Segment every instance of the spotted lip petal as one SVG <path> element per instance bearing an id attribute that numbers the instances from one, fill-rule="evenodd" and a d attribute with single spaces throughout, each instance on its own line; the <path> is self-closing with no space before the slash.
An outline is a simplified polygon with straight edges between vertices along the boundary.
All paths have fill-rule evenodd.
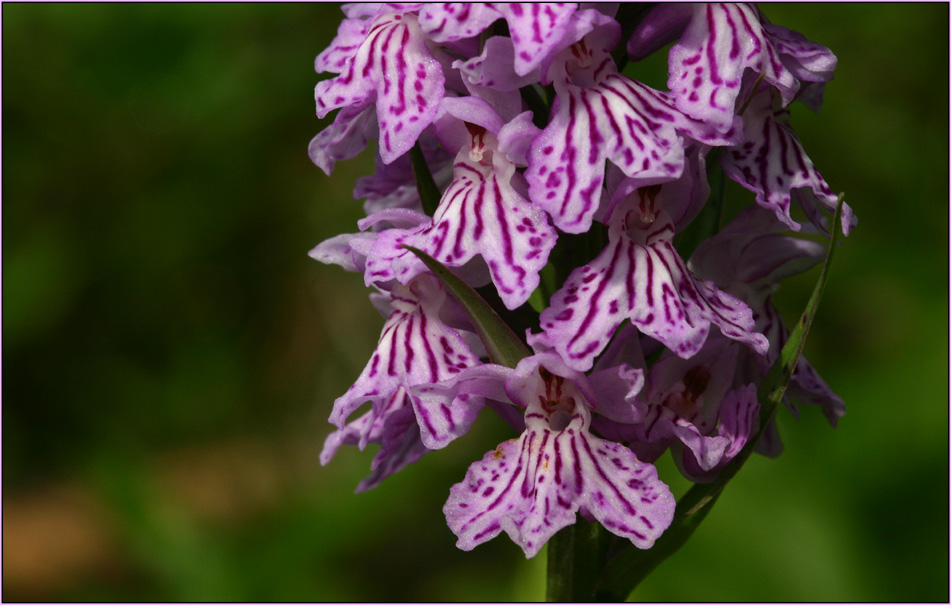
<path id="1" fill-rule="evenodd" d="M 730 178 L 756 194 L 756 200 L 759 205 L 771 211 L 793 231 L 801 230 L 801 225 L 792 218 L 790 211 L 792 189 L 808 188 L 824 207 L 834 209 L 838 199 L 806 154 L 797 136 L 788 125 L 788 110 L 774 109 L 771 95 L 765 90 L 754 97 L 744 117 L 744 139 L 741 145 L 727 150 L 722 159 L 723 169 Z M 848 233 L 848 222 L 843 221 L 843 233 Z"/>
<path id="2" fill-rule="evenodd" d="M 501 152 L 491 152 L 491 162 L 474 161 L 463 151 L 457 158 L 454 181 L 446 191 L 434 218 L 433 226 L 427 233 L 416 238 L 419 248 L 446 264 L 464 264 L 477 253 L 485 259 L 501 299 L 508 309 L 514 309 L 524 303 L 539 284 L 539 272 L 545 265 L 557 238 L 545 215 L 517 192 L 512 183 L 516 167 Z"/>
<path id="3" fill-rule="evenodd" d="M 538 371 L 543 354 L 523 361 L 506 382 L 506 389 L 524 390 L 525 381 L 539 386 L 534 397 L 529 397 L 525 417 L 526 429 L 520 437 L 503 443 L 469 468 L 465 480 L 452 488 L 444 510 L 449 526 L 458 537 L 457 547 L 467 551 L 505 531 L 523 550 L 528 558 L 535 556 L 547 540 L 560 529 L 575 522 L 577 512 L 593 517 L 612 533 L 630 539 L 638 548 L 649 548 L 671 522 L 675 505 L 671 491 L 658 479 L 655 467 L 638 460 L 630 450 L 619 444 L 603 440 L 589 433 L 590 415 L 589 404 L 571 381 L 550 373 L 543 379 Z M 532 376 L 524 375 L 526 369 L 532 369 Z"/>
<path id="4" fill-rule="evenodd" d="M 388 410 L 386 403 L 397 390 L 419 384 L 444 380 L 479 362 L 458 332 L 447 326 L 439 319 L 439 313 L 447 297 L 435 277 L 422 274 L 408 286 L 394 285 L 390 300 L 391 313 L 383 329 L 379 343 L 368 364 L 352 387 L 342 396 L 336 400 L 330 418 L 331 423 L 343 430 L 349 416 L 366 401 L 371 401 L 373 417 L 366 422 L 367 432 L 360 436 L 360 447 L 365 446 L 372 436 L 370 429 L 379 417 L 385 416 Z"/>
<path id="5" fill-rule="evenodd" d="M 735 115 L 737 99 L 742 87 L 744 73 L 748 68 L 763 76 L 765 81 L 777 88 L 782 96 L 784 107 L 792 101 L 800 84 L 784 65 L 779 54 L 771 44 L 767 33 L 763 28 L 758 10 L 752 5 L 741 3 L 705 3 L 695 5 L 694 15 L 680 39 L 670 50 L 668 87 L 675 94 L 677 107 L 689 115 L 702 120 L 724 131 L 732 126 Z"/>
<path id="6" fill-rule="evenodd" d="M 365 39 L 357 52 L 350 58 L 344 71 L 335 78 L 318 83 L 315 90 L 318 117 L 323 117 L 333 109 L 375 102 L 380 131 L 379 140 L 379 153 L 385 163 L 391 162 L 408 150 L 434 118 L 439 104 L 445 93 L 445 79 L 442 68 L 426 46 L 426 38 L 420 30 L 415 15 L 386 12 L 376 17 L 368 27 Z"/>
<path id="7" fill-rule="evenodd" d="M 563 53 L 551 68 L 557 96 L 550 123 L 533 142 L 526 174 L 531 199 L 550 214 L 557 227 L 569 233 L 579 233 L 589 230 L 594 216 L 599 207 L 606 159 L 618 166 L 626 176 L 657 183 L 676 180 L 684 169 L 684 136 L 712 145 L 726 145 L 738 142 L 739 122 L 724 135 L 676 109 L 670 93 L 655 90 L 618 73 L 612 58 L 604 49 L 596 47 L 589 50 L 587 44 L 597 44 L 590 34 L 578 45 Z"/>
<path id="8" fill-rule="evenodd" d="M 494 136 L 483 129 L 471 137 L 471 144 L 459 152 L 454 165 L 454 179 L 444 193 L 431 223 L 408 230 L 391 230 L 382 233 L 367 264 L 366 278 L 369 282 L 394 278 L 404 282 L 425 270 L 423 264 L 401 246 L 408 245 L 422 250 L 446 266 L 462 267 L 476 256 L 481 256 L 488 267 L 491 278 L 507 308 L 514 309 L 524 303 L 539 284 L 539 272 L 545 265 L 557 238 L 556 232 L 548 223 L 546 216 L 519 193 L 512 181 L 518 177 L 515 166 L 498 148 Z"/>
<path id="9" fill-rule="evenodd" d="M 635 208 L 610 226 L 608 246 L 596 259 L 572 272 L 565 284 L 551 299 L 551 305 L 539 316 L 543 333 L 530 336 L 530 343 L 554 347 L 572 368 L 583 371 L 591 368 L 595 358 L 607 345 L 614 332 L 624 319 L 630 319 L 637 329 L 662 343 L 682 358 L 689 358 L 699 350 L 706 339 L 711 324 L 717 325 L 723 334 L 748 345 L 758 352 L 765 353 L 769 344 L 763 335 L 753 332 L 754 322 L 750 308 L 738 298 L 720 291 L 712 282 L 704 282 L 695 278 L 671 244 L 673 229 L 667 213 L 661 212 L 647 229 L 636 229 L 639 213 Z"/>
<path id="10" fill-rule="evenodd" d="M 542 61 L 556 50 L 577 7 L 576 3 L 428 3 L 420 10 L 419 21 L 421 28 L 436 42 L 449 42 L 473 37 L 481 33 L 497 19 L 504 18 L 507 22 L 514 48 L 514 70 L 518 76 L 525 76 L 540 66 Z"/>

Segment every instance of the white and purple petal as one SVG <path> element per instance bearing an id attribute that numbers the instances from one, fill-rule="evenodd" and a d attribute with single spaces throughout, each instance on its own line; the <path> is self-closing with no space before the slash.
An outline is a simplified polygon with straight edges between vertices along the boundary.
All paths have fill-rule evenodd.
<path id="1" fill-rule="evenodd" d="M 556 52 L 571 18 L 578 6 L 574 3 L 428 3 L 419 12 L 419 24 L 434 42 L 444 43 L 473 37 L 481 33 L 497 19 L 504 18 L 507 22 L 514 49 L 513 68 L 517 75 L 524 76 L 536 69 L 547 57 Z"/>
<path id="2" fill-rule="evenodd" d="M 557 227 L 569 233 L 587 232 L 599 207 L 606 159 L 619 167 L 626 176 L 639 179 L 644 184 L 671 181 L 679 177 L 684 169 L 684 137 L 712 145 L 734 144 L 740 135 L 739 122 L 725 134 L 686 115 L 675 107 L 670 93 L 655 90 L 618 73 L 610 54 L 600 49 L 588 50 L 586 45 L 577 45 L 571 49 L 578 61 L 566 59 L 552 66 L 552 71 L 560 74 L 554 81 L 557 94 L 550 123 L 533 142 L 526 173 L 531 199 L 551 215 Z"/>
<path id="3" fill-rule="evenodd" d="M 394 285 L 390 300 L 391 313 L 384 326 L 379 343 L 368 364 L 352 387 L 335 401 L 329 421 L 341 429 L 345 427 L 348 417 L 367 400 L 373 402 L 373 412 L 378 416 L 385 415 L 385 401 L 400 388 L 442 381 L 467 368 L 480 363 L 457 331 L 445 325 L 438 316 L 447 296 L 436 278 L 430 275 L 421 275 L 408 286 Z"/>
<path id="4" fill-rule="evenodd" d="M 503 386 L 506 378 L 512 373 L 513 369 L 493 364 L 483 364 L 465 369 L 454 377 L 439 383 L 416 385 L 410 389 L 413 406 L 419 426 L 423 444 L 429 449 L 441 449 L 450 442 L 466 433 L 473 423 L 478 413 L 485 405 L 487 399 L 503 401 L 507 399 Z"/>
<path id="5" fill-rule="evenodd" d="M 494 141 L 481 157 L 464 149 L 458 154 L 454 168 L 454 180 L 444 193 L 431 225 L 409 234 L 401 243 L 417 247 L 445 265 L 461 267 L 477 255 L 483 258 L 503 303 L 512 310 L 524 303 L 539 284 L 539 272 L 545 265 L 557 238 L 555 230 L 548 224 L 546 216 L 519 193 L 512 181 L 517 178 L 515 165 L 500 152 L 491 150 Z M 415 271 L 411 266 L 404 275 L 396 275 L 399 280 Z M 484 132 L 473 139 L 492 136 Z"/>
<path id="6" fill-rule="evenodd" d="M 770 44 L 767 32 L 763 29 L 758 9 L 753 5 L 741 3 L 703 3 L 695 5 L 693 17 L 679 40 L 670 50 L 668 87 L 675 94 L 677 107 L 692 116 L 725 131 L 733 125 L 745 70 L 750 69 L 779 90 L 785 106 L 792 101 L 799 87 L 798 81 L 783 64 L 779 54 Z"/>
<path id="7" fill-rule="evenodd" d="M 702 483 L 713 481 L 736 456 L 758 431 L 759 406 L 756 385 L 750 384 L 726 393 L 719 405 L 719 422 L 715 439 L 725 442 L 725 447 L 715 456 L 710 456 L 700 448 L 685 441 L 681 456 L 675 456 L 678 465 L 684 475 L 692 481 Z"/>
<path id="8" fill-rule="evenodd" d="M 513 91 L 532 84 L 540 82 L 540 74 L 537 69 L 523 75 L 517 74 L 514 69 L 515 51 L 511 38 L 500 36 L 494 36 L 486 40 L 481 55 L 467 60 L 457 60 L 453 62 L 452 67 L 458 70 L 468 84 L 486 87 L 502 91 Z"/>
<path id="9" fill-rule="evenodd" d="M 658 479 L 655 467 L 640 461 L 627 447 L 598 438 L 590 433 L 588 403 L 575 384 L 561 376 L 538 372 L 534 380 L 521 374 L 532 365 L 538 369 L 543 357 L 550 366 L 551 355 L 543 354 L 523 361 L 505 385 L 521 393 L 521 388 L 511 383 L 543 385 L 529 400 L 525 415 L 525 430 L 520 437 L 503 443 L 469 468 L 465 480 L 452 488 L 444 509 L 450 528 L 458 537 L 457 547 L 469 550 L 505 531 L 530 559 L 537 554 L 546 541 L 560 529 L 575 522 L 577 513 L 596 520 L 614 534 L 630 539 L 638 548 L 649 548 L 671 522 L 675 505 L 670 489 Z"/>
<path id="10" fill-rule="evenodd" d="M 614 332 L 624 319 L 630 319 L 637 329 L 662 343 L 682 358 L 688 358 L 698 352 L 706 339 L 711 324 L 716 325 L 723 334 L 764 353 L 769 345 L 763 335 L 753 331 L 754 325 L 751 309 L 739 299 L 720 290 L 711 282 L 704 282 L 694 277 L 671 243 L 672 225 L 665 213 L 659 213 L 653 224 L 631 237 L 627 232 L 627 220 L 614 222 L 609 232 L 609 244 L 595 260 L 573 271 L 562 288 L 552 297 L 550 306 L 540 316 L 543 333 L 532 336 L 532 341 L 555 348 L 572 368 L 583 371 L 592 367 L 595 356 L 604 350 Z M 633 220 L 637 212 L 627 214 Z"/>
<path id="11" fill-rule="evenodd" d="M 755 96 L 744 117 L 744 135 L 742 145 L 726 150 L 721 161 L 725 173 L 732 179 L 756 194 L 756 200 L 759 205 L 771 211 L 792 230 L 797 231 L 802 228 L 792 217 L 790 211 L 792 189 L 808 188 L 819 202 L 828 209 L 834 209 L 838 199 L 806 154 L 798 138 L 788 124 L 788 109 L 774 109 L 772 97 L 767 91 Z M 850 221 L 843 221 L 843 232 L 847 234 Z"/>
<path id="12" fill-rule="evenodd" d="M 445 93 L 445 80 L 442 67 L 426 46 L 426 36 L 420 31 L 415 15 L 386 12 L 376 17 L 368 27 L 364 42 L 348 62 L 345 70 L 338 77 L 318 83 L 315 90 L 318 117 L 323 117 L 333 109 L 375 102 L 380 131 L 379 140 L 379 152 L 384 162 L 389 163 L 407 151 L 434 118 L 439 104 Z"/>

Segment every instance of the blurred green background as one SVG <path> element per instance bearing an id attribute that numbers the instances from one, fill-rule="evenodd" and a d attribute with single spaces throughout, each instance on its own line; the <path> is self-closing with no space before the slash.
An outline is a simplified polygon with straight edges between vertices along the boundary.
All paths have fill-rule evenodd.
<path id="1" fill-rule="evenodd" d="M 360 277 L 310 260 L 306 251 L 327 237 L 355 230 L 363 208 L 351 195 L 354 179 L 373 170 L 369 154 L 340 164 L 330 179 L 307 160 L 307 141 L 330 122 L 314 116 L 312 59 L 332 40 L 341 16 L 335 4 L 2 4 L 3 21 L 3 308 L 3 595 L 5 600 L 80 601 L 507 601 L 543 599 L 544 555 L 530 561 L 504 536 L 469 553 L 459 552 L 440 512 L 451 485 L 461 480 L 468 465 L 509 435 L 504 424 L 485 415 L 468 436 L 363 494 L 352 494 L 374 454 L 345 448 L 327 468 L 317 463 L 333 401 L 360 374 L 384 321 L 370 306 Z M 820 116 L 796 106 L 792 124 L 833 190 L 845 192 L 861 223 L 840 250 L 805 353 L 850 407 L 838 428 L 832 431 L 815 408 L 779 418 L 786 451 L 776 460 L 755 457 L 731 485 L 691 542 L 638 588 L 634 598 L 657 601 L 948 601 L 948 4 L 769 5 L 762 7 L 769 18 L 835 50 L 840 62 Z M 797 315 L 817 274 L 792 279 L 776 296 L 787 319 Z M 664 57 L 627 69 L 650 84 L 663 85 Z M 661 474 L 681 494 L 686 486 L 665 458 Z M 729 194 L 750 204 L 753 196 L 735 187 Z"/>

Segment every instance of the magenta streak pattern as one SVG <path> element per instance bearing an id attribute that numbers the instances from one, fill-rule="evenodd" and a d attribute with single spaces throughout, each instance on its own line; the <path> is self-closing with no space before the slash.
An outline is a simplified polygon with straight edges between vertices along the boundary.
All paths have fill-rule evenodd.
<path id="1" fill-rule="evenodd" d="M 552 298 L 550 307 L 542 312 L 540 319 L 543 334 L 535 336 L 535 342 L 554 347 L 571 367 L 584 372 L 593 366 L 595 356 L 605 349 L 613 334 L 624 319 L 630 319 L 637 329 L 659 341 L 684 359 L 696 354 L 705 341 L 711 324 L 718 326 L 723 334 L 747 344 L 762 355 L 769 345 L 763 335 L 753 332 L 752 312 L 742 301 L 694 277 L 671 244 L 672 226 L 665 214 L 660 214 L 655 222 L 635 240 L 627 232 L 627 219 L 613 224 L 609 233 L 609 244 L 596 259 L 572 272 L 565 284 Z M 629 213 L 628 218 L 633 221 L 637 213 Z"/>

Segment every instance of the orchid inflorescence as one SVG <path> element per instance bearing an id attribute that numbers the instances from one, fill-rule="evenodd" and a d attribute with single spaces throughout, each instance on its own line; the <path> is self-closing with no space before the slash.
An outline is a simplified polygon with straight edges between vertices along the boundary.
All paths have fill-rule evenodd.
<path id="1" fill-rule="evenodd" d="M 823 261 L 826 245 L 788 232 L 830 237 L 838 225 L 830 219 L 839 203 L 789 125 L 789 105 L 796 100 L 817 111 L 837 61 L 831 51 L 765 19 L 757 6 L 744 4 L 424 4 L 347 4 L 335 40 L 316 58 L 316 71 L 337 74 L 316 84 L 317 117 L 339 110 L 333 122 L 310 142 L 310 158 L 326 173 L 378 140 L 376 173 L 357 180 L 354 197 L 366 201 L 359 232 L 335 236 L 310 251 L 312 258 L 363 274 L 373 302 L 387 317 L 377 348 L 353 386 L 335 401 L 321 460 L 325 465 L 343 445 L 380 446 L 358 491 L 369 489 L 415 461 L 465 435 L 485 407 L 508 421 L 517 436 L 489 450 L 450 491 L 443 513 L 465 551 L 505 532 L 532 558 L 553 535 L 582 516 L 643 549 L 651 547 L 673 521 L 676 501 L 652 463 L 669 450 L 682 474 L 695 483 L 712 482 L 760 430 L 762 400 L 757 393 L 789 334 L 770 299 L 780 280 Z M 524 354 L 500 359 L 459 296 L 427 261 L 448 269 L 499 312 L 516 332 Z M 799 360 L 782 401 L 796 414 L 795 403 L 818 405 L 833 427 L 845 407 L 804 358 Z M 719 172 L 755 194 L 755 201 L 717 230 L 723 190 L 710 184 Z M 642 59 L 670 45 L 668 90 L 656 90 L 628 76 Z M 755 448 L 776 456 L 782 445 L 771 418 Z M 843 202 L 841 229 L 846 236 L 857 220 Z"/>

